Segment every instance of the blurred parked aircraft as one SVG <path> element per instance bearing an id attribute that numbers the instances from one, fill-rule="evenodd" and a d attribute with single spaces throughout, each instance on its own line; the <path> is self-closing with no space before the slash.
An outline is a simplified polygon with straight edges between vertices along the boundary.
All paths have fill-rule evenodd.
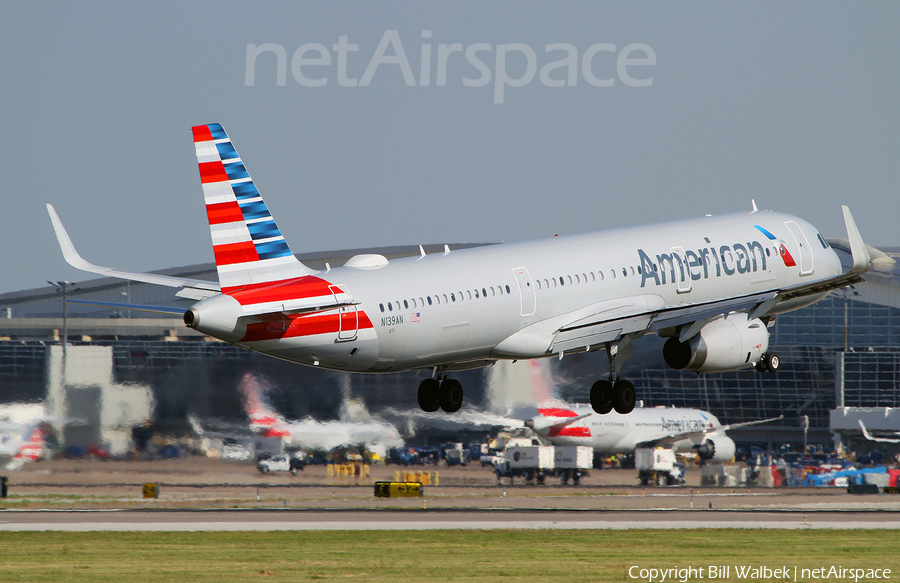
<path id="1" fill-rule="evenodd" d="M 40 458 L 44 448 L 44 433 L 41 426 L 46 420 L 44 404 L 13 404 L 0 406 L 0 464 L 8 470 L 13 470 L 17 469 L 26 463 Z"/>
<path id="2" fill-rule="evenodd" d="M 572 406 L 564 405 L 553 407 L 542 407 L 525 424 L 555 445 L 589 445 L 597 452 L 609 454 L 629 454 L 639 447 L 664 447 L 680 452 L 696 452 L 701 459 L 715 463 L 724 463 L 734 456 L 736 449 L 734 441 L 724 433 L 728 430 L 782 419 L 784 416 L 751 422 L 724 425 L 711 413 L 697 409 L 660 407 L 646 408 L 639 407 L 626 416 L 612 411 L 605 415 L 598 415 L 588 406 Z"/>
<path id="3" fill-rule="evenodd" d="M 370 418 L 362 403 L 345 399 L 341 408 L 341 419 L 336 421 L 318 421 L 311 418 L 300 420 L 287 420 L 271 406 L 266 395 L 272 388 L 267 382 L 252 373 L 247 372 L 239 385 L 246 411 L 250 420 L 250 429 L 257 435 L 264 437 L 282 437 L 286 446 L 310 452 L 321 452 L 325 453 L 356 448 L 363 448 L 384 458 L 389 448 L 403 446 L 404 442 L 395 426 Z"/>

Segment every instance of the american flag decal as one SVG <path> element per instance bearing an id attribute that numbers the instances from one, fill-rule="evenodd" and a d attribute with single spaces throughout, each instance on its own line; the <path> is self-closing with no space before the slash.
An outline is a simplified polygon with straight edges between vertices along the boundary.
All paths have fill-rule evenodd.
<path id="1" fill-rule="evenodd" d="M 419 322 L 420 320 L 420 313 L 416 312 L 411 314 L 411 322 Z"/>

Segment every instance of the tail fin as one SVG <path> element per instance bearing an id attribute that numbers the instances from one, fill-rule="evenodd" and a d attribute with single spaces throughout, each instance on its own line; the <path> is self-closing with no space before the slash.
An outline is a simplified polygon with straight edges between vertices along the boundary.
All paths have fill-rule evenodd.
<path id="1" fill-rule="evenodd" d="M 26 461 L 34 461 L 42 457 L 44 448 L 44 434 L 41 427 L 41 421 L 28 425 L 16 445 L 11 461 L 7 464 L 6 469 L 11 470 L 15 470 L 21 467 Z"/>
<path id="2" fill-rule="evenodd" d="M 267 437 L 283 437 L 289 435 L 284 418 L 268 403 L 268 394 L 272 388 L 268 383 L 251 372 L 246 372 L 238 386 L 238 390 L 241 394 L 243 405 L 250 421 L 250 430 L 259 435 Z"/>
<path id="3" fill-rule="evenodd" d="M 293 255 L 226 133 L 219 123 L 192 127 L 201 181 L 203 189 L 219 280 L 223 292 L 228 293 L 250 285 L 275 282 L 316 273 L 304 265 Z"/>

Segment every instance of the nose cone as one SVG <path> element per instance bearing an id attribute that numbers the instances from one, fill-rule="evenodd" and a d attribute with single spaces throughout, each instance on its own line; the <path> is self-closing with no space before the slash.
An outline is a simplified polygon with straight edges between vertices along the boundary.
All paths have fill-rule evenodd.
<path id="1" fill-rule="evenodd" d="M 200 301 L 185 312 L 184 321 L 186 326 L 204 334 L 229 342 L 239 341 L 246 334 L 246 324 L 239 319 L 243 314 L 243 310 L 240 304 L 229 295 L 221 294 Z"/>

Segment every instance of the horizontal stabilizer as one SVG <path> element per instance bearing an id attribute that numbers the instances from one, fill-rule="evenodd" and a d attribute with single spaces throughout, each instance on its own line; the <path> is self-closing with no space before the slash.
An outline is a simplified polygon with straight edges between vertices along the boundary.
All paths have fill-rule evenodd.
<path id="1" fill-rule="evenodd" d="M 145 312 L 166 314 L 182 316 L 185 312 L 185 308 L 166 306 L 154 306 L 146 305 L 96 301 L 72 299 L 67 299 L 67 303 L 92 306 Z"/>
<path id="2" fill-rule="evenodd" d="M 146 273 L 129 272 L 93 264 L 85 260 L 79 255 L 56 212 L 52 205 L 46 204 L 47 208 L 57 239 L 66 261 L 72 266 L 80 270 L 108 277 L 172 287 L 194 289 L 192 297 L 201 296 L 206 298 L 220 292 L 220 286 L 214 282 Z"/>
<path id="3" fill-rule="evenodd" d="M 592 412 L 572 417 L 564 417 L 561 421 L 548 423 L 546 421 L 550 419 L 543 415 L 540 416 L 542 420 L 529 419 L 524 421 L 524 426 L 537 431 L 541 431 L 545 429 L 561 429 L 575 422 L 579 421 L 592 415 Z"/>

